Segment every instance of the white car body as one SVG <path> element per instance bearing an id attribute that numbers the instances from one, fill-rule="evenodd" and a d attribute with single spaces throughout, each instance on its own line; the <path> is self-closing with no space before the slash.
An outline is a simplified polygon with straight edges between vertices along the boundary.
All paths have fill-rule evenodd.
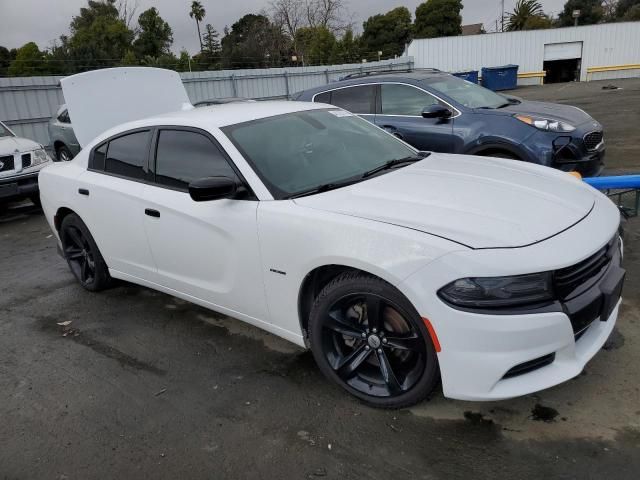
<path id="1" fill-rule="evenodd" d="M 17 198 L 37 195 L 38 189 L 37 177 L 40 170 L 48 164 L 51 160 L 40 144 L 32 140 L 16 136 L 4 123 L 0 122 L 0 200 Z"/>
<path id="2" fill-rule="evenodd" d="M 83 150 L 69 163 L 51 165 L 40 174 L 42 205 L 54 233 L 58 235 L 55 217 L 65 208 L 78 214 L 89 228 L 109 268 L 111 276 L 155 289 L 237 318 L 305 347 L 304 313 L 300 311 L 299 298 L 305 279 L 316 269 L 330 265 L 349 267 L 380 277 L 403 293 L 427 322 L 436 347 L 445 397 L 470 400 L 494 400 L 522 395 L 552 386 L 578 375 L 588 360 L 602 347 L 616 323 L 618 305 L 604 321 L 593 321 L 577 341 L 568 316 L 560 311 L 530 314 L 485 314 L 452 308 L 437 295 L 439 289 L 458 278 L 517 275 L 562 269 L 584 261 L 617 237 L 620 212 L 606 197 L 572 176 L 544 167 L 506 160 L 434 153 L 418 163 L 342 188 L 292 200 L 277 200 L 221 128 L 233 124 L 295 112 L 336 107 L 313 103 L 279 102 L 240 103 L 190 110 L 171 74 L 159 74 L 152 82 L 153 72 L 146 71 L 142 83 L 148 92 L 139 99 L 139 90 L 118 102 L 117 114 L 104 115 L 97 124 L 94 111 L 104 111 L 118 95 L 110 96 L 108 85 L 115 78 L 133 85 L 137 69 L 119 69 L 129 72 L 88 73 L 62 80 L 64 92 Z M 91 148 L 119 132 L 158 125 L 196 127 L 209 133 L 219 142 L 256 195 L 257 201 L 222 200 L 196 203 L 184 192 L 87 170 Z M 512 378 L 502 378 L 513 366 L 553 353 L 556 359 L 547 366 Z M 145 208 L 163 212 L 160 219 L 144 215 Z M 87 104 L 83 102 L 89 90 L 102 92 Z M 78 195 L 79 188 L 90 190 L 90 196 Z"/>

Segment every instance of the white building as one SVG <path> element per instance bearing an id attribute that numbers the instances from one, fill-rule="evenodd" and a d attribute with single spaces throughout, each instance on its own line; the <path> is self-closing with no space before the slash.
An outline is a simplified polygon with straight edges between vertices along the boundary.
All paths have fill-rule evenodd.
<path id="1" fill-rule="evenodd" d="M 621 22 L 586 26 L 539 30 L 498 33 L 414 40 L 408 47 L 408 55 L 413 56 L 416 68 L 430 67 L 452 72 L 473 70 L 509 64 L 519 65 L 519 84 L 552 83 L 558 81 L 610 79 L 640 76 L 640 22 Z"/>

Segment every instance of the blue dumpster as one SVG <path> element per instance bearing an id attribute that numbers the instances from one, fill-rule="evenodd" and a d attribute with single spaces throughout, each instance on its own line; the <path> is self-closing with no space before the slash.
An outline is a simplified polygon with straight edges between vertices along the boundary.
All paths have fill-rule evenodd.
<path id="1" fill-rule="evenodd" d="M 517 79 L 518 65 L 503 65 L 505 66 L 489 67 L 482 67 L 482 85 L 494 91 L 513 89 L 517 87 Z"/>
<path id="2" fill-rule="evenodd" d="M 473 70 L 469 71 L 465 71 L 452 73 L 452 75 L 463 79 L 476 84 L 478 83 L 478 73 L 480 73 L 476 70 Z"/>

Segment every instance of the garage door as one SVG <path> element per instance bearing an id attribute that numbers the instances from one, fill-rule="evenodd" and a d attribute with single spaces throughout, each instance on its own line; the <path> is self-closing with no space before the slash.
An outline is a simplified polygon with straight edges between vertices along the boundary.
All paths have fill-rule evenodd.
<path id="1" fill-rule="evenodd" d="M 546 44 L 544 47 L 544 61 L 549 61 L 569 59 L 577 59 L 582 57 L 582 42 L 568 42 L 566 43 L 560 43 Z"/>

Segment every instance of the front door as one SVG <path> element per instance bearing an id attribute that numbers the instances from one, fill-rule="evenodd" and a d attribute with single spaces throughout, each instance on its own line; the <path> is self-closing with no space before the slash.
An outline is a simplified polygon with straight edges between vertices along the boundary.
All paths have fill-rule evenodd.
<path id="1" fill-rule="evenodd" d="M 268 319 L 259 252 L 256 218 L 258 202 L 254 200 L 226 199 L 201 202 L 193 201 L 188 192 L 188 185 L 191 181 L 205 177 L 222 176 L 238 179 L 238 175 L 221 149 L 207 133 L 191 129 L 171 128 L 160 129 L 155 138 L 155 181 L 145 186 L 144 224 L 157 268 L 157 282 L 161 285 L 231 311 L 264 321 Z"/>
<path id="2" fill-rule="evenodd" d="M 453 120 L 438 118 L 422 118 L 422 111 L 427 107 L 441 103 L 437 98 L 417 87 L 406 84 L 385 83 L 380 85 L 380 93 L 379 108 L 375 118 L 376 125 L 392 133 L 418 149 L 432 151 L 449 153 L 453 152 Z"/>

